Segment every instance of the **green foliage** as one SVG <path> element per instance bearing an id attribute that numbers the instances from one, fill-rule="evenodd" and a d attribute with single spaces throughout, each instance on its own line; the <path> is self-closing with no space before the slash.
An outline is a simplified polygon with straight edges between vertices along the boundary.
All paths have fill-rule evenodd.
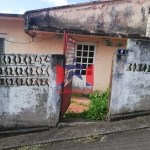
<path id="1" fill-rule="evenodd" d="M 94 139 L 97 139 L 99 137 L 98 133 L 95 133 L 93 136 Z"/>
<path id="2" fill-rule="evenodd" d="M 100 93 L 100 92 L 96 90 L 97 91 L 93 91 L 95 92 L 89 95 L 91 96 L 89 96 L 91 100 L 89 105 L 88 106 L 88 110 L 85 110 L 81 113 L 68 112 L 63 116 L 66 118 L 77 118 L 97 120 L 104 120 L 106 117 L 107 112 L 108 96 L 108 90 L 107 90 L 104 92 Z"/>
<path id="3" fill-rule="evenodd" d="M 13 150 L 41 150 L 42 150 L 41 145 L 35 145 L 33 146 L 26 146 L 19 148 Z M 12 150 L 14 149 L 10 149 Z"/>
<path id="4" fill-rule="evenodd" d="M 71 104 L 75 104 L 87 107 L 89 105 L 85 104 L 71 100 Z"/>
<path id="5" fill-rule="evenodd" d="M 73 93 L 72 96 L 77 97 L 82 97 L 89 98 L 90 96 L 90 94 L 78 93 Z"/>
<path id="6" fill-rule="evenodd" d="M 88 115 L 87 118 L 90 118 L 96 120 L 104 120 L 106 116 L 107 112 L 108 96 L 108 90 L 105 90 L 107 91 L 101 93 L 98 91 L 96 91 L 92 94 L 90 96 L 91 101 L 89 105 Z"/>
<path id="7" fill-rule="evenodd" d="M 81 113 L 70 112 L 70 111 L 65 113 L 64 118 L 75 118 L 84 119 L 88 119 L 86 118 L 87 114 L 87 111 L 85 110 Z"/>

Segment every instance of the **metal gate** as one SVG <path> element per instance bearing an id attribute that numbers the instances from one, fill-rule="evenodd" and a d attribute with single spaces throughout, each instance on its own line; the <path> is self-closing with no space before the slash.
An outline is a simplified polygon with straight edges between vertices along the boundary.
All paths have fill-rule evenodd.
<path id="1" fill-rule="evenodd" d="M 74 39 L 67 35 L 66 31 L 64 34 L 64 54 L 65 58 L 64 65 L 65 70 L 64 81 L 63 93 L 62 98 L 62 102 L 61 115 L 62 117 L 68 108 L 70 104 L 71 99 L 72 87 L 72 80 L 75 73 L 75 66 L 74 62 L 75 58 L 75 43 L 76 41 Z"/>

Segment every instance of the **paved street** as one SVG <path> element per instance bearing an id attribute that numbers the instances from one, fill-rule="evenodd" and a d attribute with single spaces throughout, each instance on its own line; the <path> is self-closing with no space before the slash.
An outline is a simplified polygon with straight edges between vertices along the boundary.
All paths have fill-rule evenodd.
<path id="1" fill-rule="evenodd" d="M 146 116 L 144 117 L 139 117 L 134 119 L 124 120 L 113 122 L 108 123 L 104 122 L 84 122 L 84 124 L 81 122 L 77 122 L 80 124 L 73 123 L 69 125 L 69 123 L 63 124 L 58 128 L 53 128 L 46 131 L 37 132 L 33 133 L 28 133 L 24 134 L 19 130 L 21 134 L 12 136 L 14 131 L 13 132 L 9 132 L 10 136 L 2 137 L 0 139 L 0 149 L 8 148 L 12 150 L 57 150 L 61 149 L 62 150 L 78 150 L 82 149 L 91 150 L 150 150 L 150 116 Z M 52 142 L 54 141 L 63 141 L 61 142 Z M 107 134 L 106 136 L 102 136 L 103 134 Z M 85 136 L 87 138 L 81 138 Z M 66 140 L 68 139 L 74 139 L 72 140 Z M 27 146 L 31 144 L 33 146 Z M 17 147 L 14 149 L 12 147 Z"/>
<path id="2" fill-rule="evenodd" d="M 58 149 L 65 150 L 83 150 L 81 149 L 90 150 L 150 150 L 150 129 L 143 129 L 145 130 L 140 130 L 134 131 L 124 132 L 113 134 L 112 134 L 105 136 L 99 137 L 96 141 L 92 142 L 92 139 L 88 139 L 88 138 L 77 140 L 60 142 L 51 144 L 44 147 L 46 148 L 43 149 L 50 150 L 60 150 Z"/>

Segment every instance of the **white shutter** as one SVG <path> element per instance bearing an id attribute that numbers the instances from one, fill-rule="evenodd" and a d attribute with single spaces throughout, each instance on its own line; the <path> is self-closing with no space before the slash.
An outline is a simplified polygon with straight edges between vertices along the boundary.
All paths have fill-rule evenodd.
<path id="1" fill-rule="evenodd" d="M 4 54 L 4 38 L 0 38 L 0 54 Z"/>

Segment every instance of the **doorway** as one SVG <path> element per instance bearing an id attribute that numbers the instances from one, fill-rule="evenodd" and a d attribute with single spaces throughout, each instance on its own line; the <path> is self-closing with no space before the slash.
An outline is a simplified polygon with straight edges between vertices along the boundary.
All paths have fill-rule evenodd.
<path id="1" fill-rule="evenodd" d="M 81 42 L 77 42 L 76 45 L 76 50 L 75 54 L 76 60 L 76 76 L 73 77 L 73 89 L 76 90 L 82 90 L 80 91 L 89 90 L 93 90 L 93 86 L 87 86 L 86 83 L 86 68 L 92 66 L 95 62 L 96 45 L 96 43 Z"/>

